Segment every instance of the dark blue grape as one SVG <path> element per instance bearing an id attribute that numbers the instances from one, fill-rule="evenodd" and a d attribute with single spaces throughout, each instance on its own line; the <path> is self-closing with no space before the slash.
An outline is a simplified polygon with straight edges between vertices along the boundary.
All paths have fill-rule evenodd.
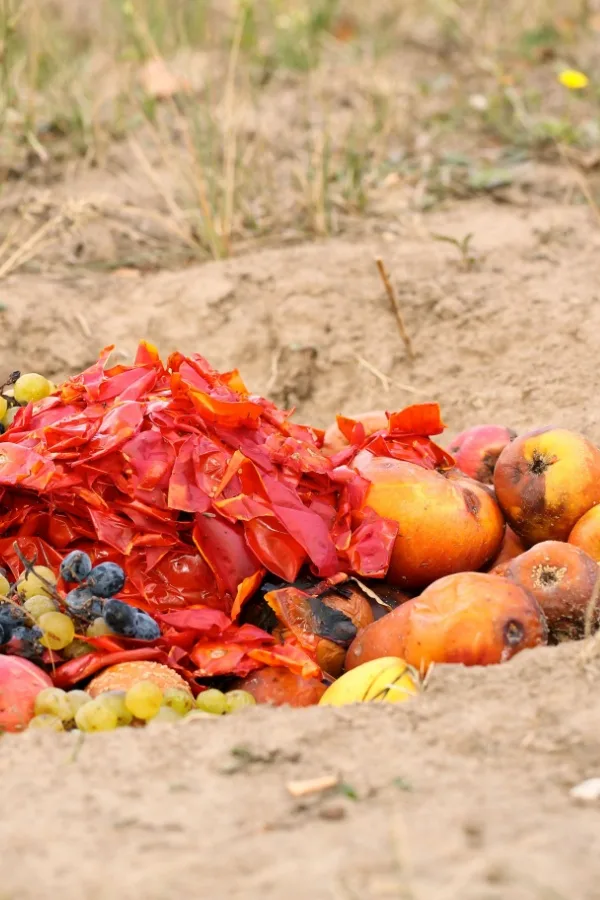
<path id="1" fill-rule="evenodd" d="M 139 610 L 135 610 L 135 632 L 133 636 L 139 640 L 152 641 L 160 637 L 160 628 L 156 621 L 148 614 Z"/>
<path id="2" fill-rule="evenodd" d="M 128 637 L 135 637 L 135 632 L 136 610 L 127 603 L 112 598 L 107 600 L 104 605 L 103 616 L 106 623 L 112 631 L 116 634 Z"/>
<path id="3" fill-rule="evenodd" d="M 5 633 L 5 629 L 3 624 L 0 621 L 0 645 L 2 645 L 8 641 L 9 637 L 8 633 L 9 632 Z"/>
<path id="4" fill-rule="evenodd" d="M 15 628 L 26 624 L 29 620 L 28 614 L 20 607 L 13 604 L 6 603 L 0 605 L 0 622 L 6 635 L 8 640 Z"/>
<path id="5" fill-rule="evenodd" d="M 42 629 L 37 626 L 30 628 L 23 626 L 18 626 L 12 630 L 10 641 L 11 651 L 13 654 L 32 661 L 39 660 L 42 656 L 44 649 L 40 643 L 39 640 L 43 633 Z"/>
<path id="6" fill-rule="evenodd" d="M 92 570 L 92 563 L 90 557 L 85 552 L 76 550 L 68 554 L 63 560 L 60 566 L 60 574 L 64 581 L 71 583 L 75 582 L 79 583 L 83 581 L 88 577 Z"/>
<path id="7" fill-rule="evenodd" d="M 111 562 L 100 563 L 100 564 L 93 568 L 86 581 L 86 584 L 96 596 L 104 598 L 110 598 L 121 591 L 125 584 L 125 574 L 122 568 L 116 564 Z"/>
<path id="8" fill-rule="evenodd" d="M 69 592 L 65 599 L 65 604 L 71 613 L 76 616 L 92 621 L 94 618 L 101 617 L 103 613 L 103 604 L 92 592 L 88 587 L 78 587 Z"/>

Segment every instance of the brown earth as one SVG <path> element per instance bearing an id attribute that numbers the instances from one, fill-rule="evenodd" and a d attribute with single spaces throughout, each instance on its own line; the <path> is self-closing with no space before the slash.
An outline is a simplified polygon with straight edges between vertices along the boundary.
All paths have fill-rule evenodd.
<path id="1" fill-rule="evenodd" d="M 500 422 L 520 430 L 552 422 L 579 429 L 600 442 L 600 272 L 597 0 L 509 0 L 503 3 L 380 0 L 340 3 L 337 24 L 310 19 L 317 2 L 207 3 L 161 0 L 90 4 L 84 0 L 7 0 L 0 12 L 0 370 L 37 370 L 57 380 L 92 363 L 101 347 L 114 343 L 116 357 L 130 358 L 142 336 L 168 350 L 198 351 L 219 368 L 239 367 L 250 388 L 297 409 L 297 419 L 325 426 L 339 413 L 438 399 L 451 434 L 475 422 Z M 569 791 L 582 780 L 600 776 L 600 644 L 591 642 L 525 652 L 506 665 L 484 669 L 436 668 L 424 696 L 404 705 L 295 710 L 252 709 L 231 717 L 101 735 L 27 733 L 0 739 L 0 900 L 169 900 L 181 897 L 212 900 L 600 900 L 600 801 L 576 802 Z M 408 356 L 374 265 L 380 255 L 392 276 L 416 355 Z M 167 75 L 187 82 L 175 100 L 154 86 L 139 81 L 159 53 L 168 57 Z M 290 796 L 288 782 L 336 774 L 339 787 L 299 801 Z M 580 68 L 590 76 L 590 89 L 574 96 L 556 81 L 563 66 Z M 256 13 L 240 48 L 237 76 L 230 78 L 240 8 Z M 206 23 L 181 39 L 179 14 L 187 8 L 210 9 Z M 210 186 L 208 226 L 197 182 Z"/>
<path id="2" fill-rule="evenodd" d="M 426 696 L 404 707 L 249 711 L 227 719 L 88 737 L 29 734 L 2 738 L 0 765 L 2 789 L 0 898 L 142 898 L 162 900 L 173 897 L 353 900 L 400 898 L 411 900 L 551 900 L 600 898 L 600 802 L 581 805 L 568 796 L 573 784 L 599 774 L 600 669 L 595 661 L 583 666 L 581 644 L 524 653 L 505 666 L 483 670 L 437 669 Z M 392 409 L 427 398 L 439 399 L 451 431 L 481 421 L 502 421 L 519 429 L 554 422 L 581 429 L 598 440 L 600 231 L 588 206 L 538 200 L 523 207 L 476 201 L 426 216 L 398 216 L 396 227 L 360 240 L 339 239 L 248 254 L 231 260 L 145 275 L 134 271 L 50 276 L 15 274 L 3 283 L 0 343 L 4 368 L 38 369 L 56 378 L 91 362 L 102 345 L 112 342 L 128 357 L 140 336 L 156 340 L 162 349 L 200 350 L 218 367 L 239 366 L 250 387 L 286 404 L 297 404 L 300 419 L 325 425 L 335 413 L 382 405 Z M 394 277 L 416 353 L 409 361 L 373 264 L 381 254 Z M 346 786 L 299 802 L 288 795 L 287 781 L 338 773 Z M 473 231 L 473 263 L 464 264 L 454 246 L 432 239 L 432 232 L 461 237 Z"/>

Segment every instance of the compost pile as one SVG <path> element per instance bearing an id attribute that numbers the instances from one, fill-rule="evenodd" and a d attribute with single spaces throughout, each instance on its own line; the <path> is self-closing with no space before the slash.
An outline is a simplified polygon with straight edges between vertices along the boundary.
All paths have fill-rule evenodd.
<path id="1" fill-rule="evenodd" d="M 555 428 L 516 438 L 508 429 L 486 425 L 461 435 L 448 453 L 431 440 L 444 429 L 437 404 L 423 404 L 392 414 L 380 412 L 338 420 L 327 433 L 291 422 L 290 413 L 248 392 L 238 372 L 218 373 L 202 357 L 174 354 L 163 364 L 155 348 L 142 342 L 133 365 L 110 366 L 108 347 L 95 365 L 56 388 L 39 376 L 12 376 L 1 392 L 5 430 L 0 439 L 0 628 L 0 726 L 14 731 L 32 723 L 96 730 L 150 720 L 166 708 L 176 717 L 197 706 L 206 713 L 223 712 L 254 701 L 301 705 L 362 699 L 405 699 L 420 690 L 422 676 L 432 662 L 495 663 L 545 641 L 580 637 L 595 626 L 594 598 L 600 550 L 600 453 L 585 437 Z M 112 708 L 93 706 L 104 695 L 111 697 Z M 396 697 L 390 693 L 391 682 L 404 686 Z"/>

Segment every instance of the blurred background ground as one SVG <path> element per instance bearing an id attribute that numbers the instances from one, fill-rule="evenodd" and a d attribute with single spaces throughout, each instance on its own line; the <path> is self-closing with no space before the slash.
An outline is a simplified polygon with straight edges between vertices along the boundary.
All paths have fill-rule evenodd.
<path id="1" fill-rule="evenodd" d="M 97 0 L 0 0 L 0 352 L 5 371 L 35 369 L 57 379 L 90 364 L 106 343 L 127 359 L 144 336 L 165 350 L 201 351 L 217 367 L 238 366 L 250 387 L 298 410 L 297 417 L 323 426 L 338 412 L 438 399 L 450 430 L 494 419 L 520 429 L 552 422 L 576 427 L 600 441 L 598 352 L 600 317 L 600 3 L 588 1 L 376 0 L 364 5 L 342 0 Z M 78 897 L 191 897 L 436 898 L 598 898 L 600 808 L 576 806 L 567 793 L 574 782 L 597 773 L 598 672 L 580 665 L 579 647 L 526 654 L 500 671 L 437 673 L 432 698 L 410 710 L 258 711 L 210 728 L 89 738 L 79 754 L 65 739 L 2 739 L 3 787 L 1 898 Z M 288 801 L 283 779 L 335 769 L 357 785 L 360 802 L 336 795 L 300 811 Z M 237 741 L 276 751 L 277 762 L 228 779 L 214 769 Z M 408 355 L 374 265 L 381 256 L 394 282 L 415 353 Z M 582 70 L 590 84 L 575 92 L 559 82 L 565 69 Z"/>

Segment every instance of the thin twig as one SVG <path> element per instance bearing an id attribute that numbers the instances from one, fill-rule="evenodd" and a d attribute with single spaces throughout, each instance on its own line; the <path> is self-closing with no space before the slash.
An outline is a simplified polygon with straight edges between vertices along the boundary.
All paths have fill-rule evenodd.
<path id="1" fill-rule="evenodd" d="M 599 571 L 590 600 L 586 608 L 585 619 L 585 631 L 584 629 L 585 638 L 590 638 L 592 634 L 594 622 L 594 619 L 600 597 L 600 569 Z"/>
<path id="2" fill-rule="evenodd" d="M 411 339 L 406 329 L 399 301 L 395 290 L 391 282 L 383 261 L 380 257 L 377 257 L 375 262 L 389 300 L 392 311 L 396 318 L 399 332 L 405 345 L 410 358 L 414 360 L 414 352 Z"/>
<path id="3" fill-rule="evenodd" d="M 271 374 L 265 388 L 265 394 L 268 396 L 275 386 L 277 380 L 279 368 L 279 364 L 282 354 L 282 349 L 281 347 L 276 351 L 274 352 L 271 362 Z"/>

